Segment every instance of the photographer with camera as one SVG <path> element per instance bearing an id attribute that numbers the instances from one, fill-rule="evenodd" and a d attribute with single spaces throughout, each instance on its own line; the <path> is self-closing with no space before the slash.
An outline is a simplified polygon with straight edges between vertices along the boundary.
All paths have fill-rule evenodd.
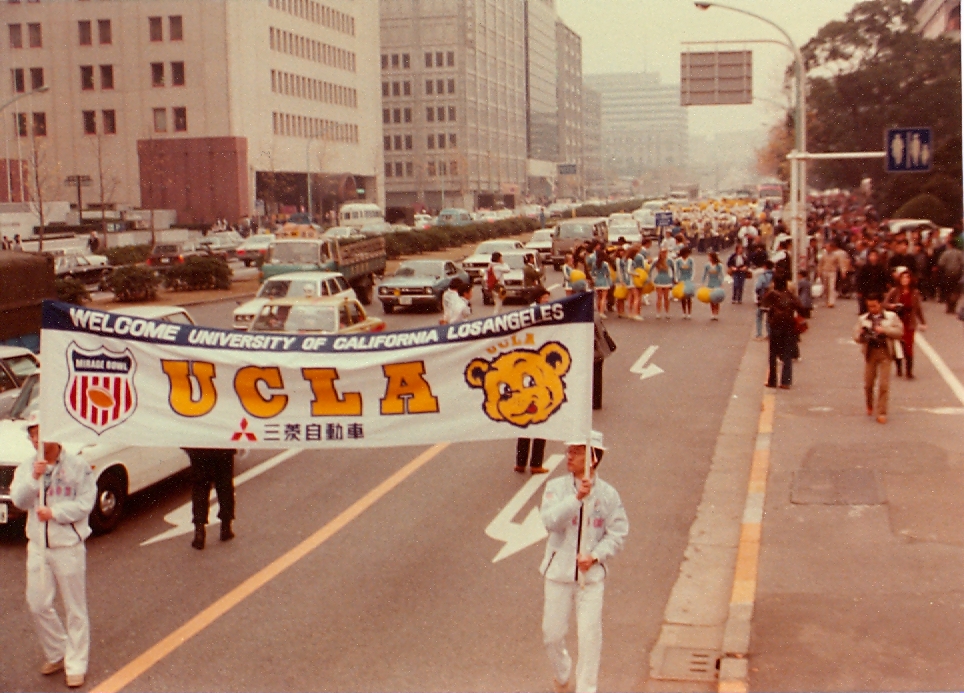
<path id="1" fill-rule="evenodd" d="M 874 402 L 874 392 L 875 384 L 879 379 L 879 387 L 876 410 L 878 423 L 884 424 L 887 420 L 887 412 L 891 363 L 895 358 L 899 359 L 903 357 L 902 345 L 899 340 L 903 336 L 904 326 L 897 314 L 883 309 L 882 297 L 878 292 L 865 297 L 867 312 L 860 316 L 855 326 L 853 335 L 854 341 L 862 345 L 865 358 L 865 374 L 864 379 L 867 414 L 872 417 L 875 411 Z"/>

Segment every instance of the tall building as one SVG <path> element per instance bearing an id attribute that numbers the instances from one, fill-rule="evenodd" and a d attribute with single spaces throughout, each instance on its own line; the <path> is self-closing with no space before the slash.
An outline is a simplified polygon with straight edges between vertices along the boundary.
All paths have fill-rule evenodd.
<path id="1" fill-rule="evenodd" d="M 622 73 L 617 74 L 585 75 L 584 80 L 586 85 L 600 93 L 602 102 L 602 134 L 603 166 L 607 174 L 636 177 L 657 171 L 686 168 L 688 161 L 688 113 L 679 103 L 679 86 L 662 84 L 656 73 Z"/>
<path id="2" fill-rule="evenodd" d="M 512 0 L 433 0 L 381 0 L 381 80 L 384 165 L 387 207 L 424 206 L 431 208 L 513 206 L 526 184 L 526 111 L 525 4 Z"/>
<path id="3" fill-rule="evenodd" d="M 605 178 L 603 170 L 602 127 L 602 99 L 601 94 L 593 89 L 583 86 L 582 91 L 583 111 L 582 129 L 583 139 L 583 159 L 584 183 L 587 191 L 593 195 L 601 195 L 604 191 Z"/>
<path id="4" fill-rule="evenodd" d="M 294 210 L 306 204 L 308 172 L 312 175 L 313 208 L 316 213 L 361 194 L 374 199 L 381 195 L 382 158 L 378 66 L 379 27 L 376 0 L 164 0 L 103 0 L 99 2 L 5 2 L 0 7 L 7 34 L 0 37 L 0 61 L 10 69 L 11 79 L 0 80 L 0 103 L 44 85 L 48 92 L 23 98 L 3 114 L 4 159 L 32 160 L 35 146 L 44 199 L 76 199 L 77 187 L 65 182 L 68 176 L 88 176 L 92 184 L 82 190 L 84 201 L 110 204 L 176 209 L 179 223 L 206 224 L 223 217 L 233 222 L 261 208 Z M 0 200 L 6 199 L 7 184 L 0 180 Z"/>
<path id="5" fill-rule="evenodd" d="M 935 38 L 942 35 L 956 36 L 959 40 L 961 29 L 961 0 L 915 0 L 912 4 L 918 24 L 918 32 L 928 38 Z"/>
<path id="6" fill-rule="evenodd" d="M 585 174 L 583 157 L 584 143 L 583 125 L 582 54 L 581 37 L 559 20 L 556 24 L 557 62 L 558 148 L 558 162 L 566 164 L 575 164 L 577 173 L 560 176 L 557 192 L 559 197 L 581 197 L 585 184 Z"/>

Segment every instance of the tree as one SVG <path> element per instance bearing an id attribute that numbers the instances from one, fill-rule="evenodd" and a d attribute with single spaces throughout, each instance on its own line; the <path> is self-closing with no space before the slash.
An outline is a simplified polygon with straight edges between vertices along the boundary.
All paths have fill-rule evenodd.
<path id="1" fill-rule="evenodd" d="M 99 194 L 99 203 L 101 211 L 101 232 L 103 236 L 103 249 L 108 248 L 108 235 L 106 209 L 108 202 L 112 202 L 120 181 L 118 177 L 110 175 L 105 167 L 104 134 L 99 132 L 91 141 L 97 164 L 97 175 Z M 153 209 L 152 212 L 152 246 L 154 242 L 153 219 Z"/>
<path id="2" fill-rule="evenodd" d="M 932 174 L 885 174 L 881 160 L 822 161 L 812 165 L 811 185 L 826 187 L 857 188 L 864 176 L 874 178 L 876 202 L 885 216 L 918 194 L 928 192 L 940 198 L 959 220 L 961 216 L 961 45 L 950 38 L 927 39 L 917 33 L 915 13 L 909 4 L 899 0 L 866 0 L 855 5 L 843 21 L 829 22 L 802 49 L 808 77 L 808 149 L 813 152 L 880 151 L 884 148 L 884 133 L 889 127 L 926 126 L 933 127 L 935 156 Z"/>

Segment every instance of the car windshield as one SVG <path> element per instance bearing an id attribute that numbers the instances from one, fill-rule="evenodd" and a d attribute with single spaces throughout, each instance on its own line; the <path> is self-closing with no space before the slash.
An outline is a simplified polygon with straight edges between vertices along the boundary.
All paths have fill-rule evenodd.
<path id="1" fill-rule="evenodd" d="M 411 261 L 403 264 L 395 272 L 394 276 L 399 277 L 412 277 L 417 276 L 440 277 L 442 274 L 442 267 L 441 263 L 429 261 Z"/>
<path id="2" fill-rule="evenodd" d="M 563 224 L 558 227 L 558 237 L 561 239 L 583 239 L 590 238 L 592 234 L 592 226 L 589 224 L 568 223 L 570 224 Z"/>
<path id="3" fill-rule="evenodd" d="M 282 263 L 313 263 L 318 262 L 319 256 L 319 244 L 310 242 L 288 242 L 286 243 L 280 243 L 275 245 L 272 252 L 272 259 Z"/>
<path id="4" fill-rule="evenodd" d="M 272 279 L 264 283 L 258 293 L 256 297 L 269 299 L 291 297 L 295 298 L 306 296 L 318 295 L 318 282 L 306 280 L 290 280 Z"/>
<path id="5" fill-rule="evenodd" d="M 157 255 L 160 254 L 173 254 L 179 252 L 179 246 L 175 245 L 166 245 L 158 245 L 154 247 L 153 254 Z"/>
<path id="6" fill-rule="evenodd" d="M 511 269 L 515 270 L 522 269 L 525 265 L 524 259 L 525 255 L 518 254 L 507 255 L 509 254 L 503 256 L 503 262 L 508 265 Z"/>
<path id="7" fill-rule="evenodd" d="M 536 231 L 532 236 L 530 242 L 542 242 L 551 241 L 552 237 L 552 231 Z"/>
<path id="8" fill-rule="evenodd" d="M 303 332 L 338 332 L 338 310 L 333 306 L 301 305 L 292 306 L 266 306 L 252 326 L 252 331 Z"/>
<path id="9" fill-rule="evenodd" d="M 475 252 L 476 255 L 490 255 L 495 252 L 503 252 L 515 248 L 514 242 L 498 241 L 491 241 L 480 244 L 477 248 Z"/>
<path id="10" fill-rule="evenodd" d="M 39 396 L 39 380 L 40 374 L 37 372 L 28 377 L 24 382 L 21 390 L 8 415 L 11 419 L 25 419 L 30 412 L 35 409 L 38 404 L 37 400 Z"/>
<path id="11" fill-rule="evenodd" d="M 39 371 L 39 367 L 36 361 L 32 356 L 25 355 L 4 358 L 4 363 L 13 374 L 18 385 L 22 385 L 25 379 L 29 376 Z"/>

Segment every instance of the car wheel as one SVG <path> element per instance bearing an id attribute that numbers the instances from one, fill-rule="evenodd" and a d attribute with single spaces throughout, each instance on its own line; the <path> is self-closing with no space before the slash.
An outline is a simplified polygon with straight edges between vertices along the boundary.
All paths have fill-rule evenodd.
<path id="1" fill-rule="evenodd" d="M 99 534 L 108 533 L 115 529 L 121 518 L 127 496 L 127 485 L 121 473 L 109 471 L 100 476 L 97 482 L 97 494 L 93 509 L 89 517 L 89 523 L 93 532 Z"/>
<path id="2" fill-rule="evenodd" d="M 394 311 L 394 306 L 391 304 L 383 301 L 382 306 L 384 314 L 392 314 Z"/>
<path id="3" fill-rule="evenodd" d="M 442 312 L 443 308 L 442 298 L 437 298 L 431 306 L 432 312 L 437 313 Z"/>

